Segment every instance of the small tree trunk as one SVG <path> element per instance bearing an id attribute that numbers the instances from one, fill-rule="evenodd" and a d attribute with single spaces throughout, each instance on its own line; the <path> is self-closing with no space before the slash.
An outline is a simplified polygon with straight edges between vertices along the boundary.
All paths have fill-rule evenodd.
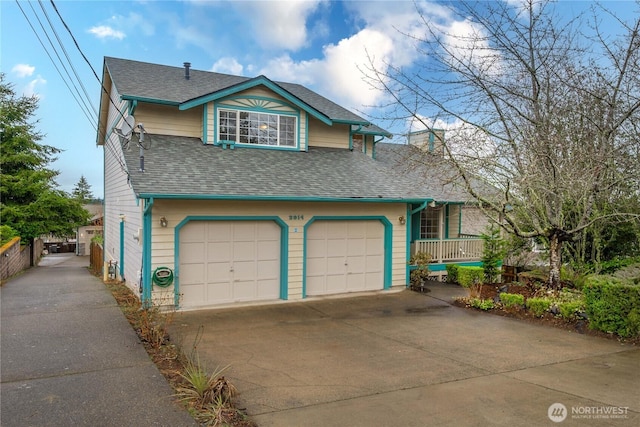
<path id="1" fill-rule="evenodd" d="M 549 261 L 550 269 L 549 273 L 548 284 L 551 289 L 559 289 L 560 285 L 561 254 L 562 243 L 559 237 L 558 233 L 554 233 L 550 236 L 549 243 L 550 246 L 549 251 Z"/>

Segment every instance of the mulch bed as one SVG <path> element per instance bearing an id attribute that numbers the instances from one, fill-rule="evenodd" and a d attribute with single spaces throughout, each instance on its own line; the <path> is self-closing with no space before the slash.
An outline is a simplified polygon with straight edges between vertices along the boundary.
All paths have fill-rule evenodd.
<path id="1" fill-rule="evenodd" d="M 548 313 L 546 313 L 541 317 L 535 316 L 531 311 L 521 307 L 510 307 L 512 308 L 497 307 L 486 311 L 474 308 L 470 306 L 465 298 L 453 300 L 452 305 L 464 308 L 501 316 L 513 318 L 530 323 L 567 330 L 581 334 L 615 340 L 634 345 L 640 345 L 640 337 L 628 338 L 622 338 L 614 334 L 611 334 L 589 328 L 588 320 L 582 319 L 568 319 Z M 503 286 L 508 286 L 506 292 L 514 294 L 520 294 L 524 296 L 525 300 L 531 297 L 539 297 L 546 296 L 546 290 L 535 284 L 525 284 L 513 283 L 508 285 L 498 284 L 486 284 L 481 287 L 479 298 L 497 301 L 501 292 L 505 292 Z"/>

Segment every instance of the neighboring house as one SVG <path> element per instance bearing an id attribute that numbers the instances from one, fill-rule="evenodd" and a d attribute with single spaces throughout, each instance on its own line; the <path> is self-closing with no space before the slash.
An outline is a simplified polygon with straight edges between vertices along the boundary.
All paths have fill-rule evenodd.
<path id="1" fill-rule="evenodd" d="M 117 275 L 140 294 L 144 304 L 173 305 L 181 309 L 195 309 L 239 303 L 280 300 L 298 300 L 314 296 L 406 287 L 409 275 L 407 261 L 419 240 L 412 238 L 431 222 L 421 220 L 422 210 L 438 199 L 382 161 L 375 160 L 382 141 L 389 133 L 301 85 L 272 81 L 263 76 L 252 78 L 192 70 L 187 62 L 183 68 L 105 57 L 97 144 L 103 145 L 105 162 L 104 241 L 105 263 L 118 262 Z M 171 272 L 174 278 L 162 276 L 158 271 Z M 130 124 L 134 124 L 134 133 L 127 139 Z M 451 218 L 450 229 L 458 227 Z"/>
<path id="2" fill-rule="evenodd" d="M 79 227 L 76 231 L 76 255 L 82 256 L 86 256 L 90 255 L 90 247 L 92 239 L 99 235 L 102 235 L 103 231 L 103 207 L 102 203 L 91 203 L 83 206 L 85 209 L 90 212 L 91 216 L 89 223 L 85 226 Z"/>

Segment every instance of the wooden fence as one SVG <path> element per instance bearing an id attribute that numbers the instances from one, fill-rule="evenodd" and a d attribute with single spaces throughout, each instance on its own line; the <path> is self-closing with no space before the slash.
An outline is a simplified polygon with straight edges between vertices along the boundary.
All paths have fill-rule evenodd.
<path id="1" fill-rule="evenodd" d="M 98 244 L 99 243 L 92 242 L 90 246 L 90 268 L 97 274 L 102 274 L 103 264 L 103 249 L 102 245 Z"/>

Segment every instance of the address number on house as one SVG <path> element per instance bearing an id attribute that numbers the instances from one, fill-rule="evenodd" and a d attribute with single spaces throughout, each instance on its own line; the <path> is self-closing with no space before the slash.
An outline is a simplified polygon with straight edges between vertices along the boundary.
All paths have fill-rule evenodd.
<path id="1" fill-rule="evenodd" d="M 289 220 L 304 220 L 304 215 L 289 215 Z"/>

